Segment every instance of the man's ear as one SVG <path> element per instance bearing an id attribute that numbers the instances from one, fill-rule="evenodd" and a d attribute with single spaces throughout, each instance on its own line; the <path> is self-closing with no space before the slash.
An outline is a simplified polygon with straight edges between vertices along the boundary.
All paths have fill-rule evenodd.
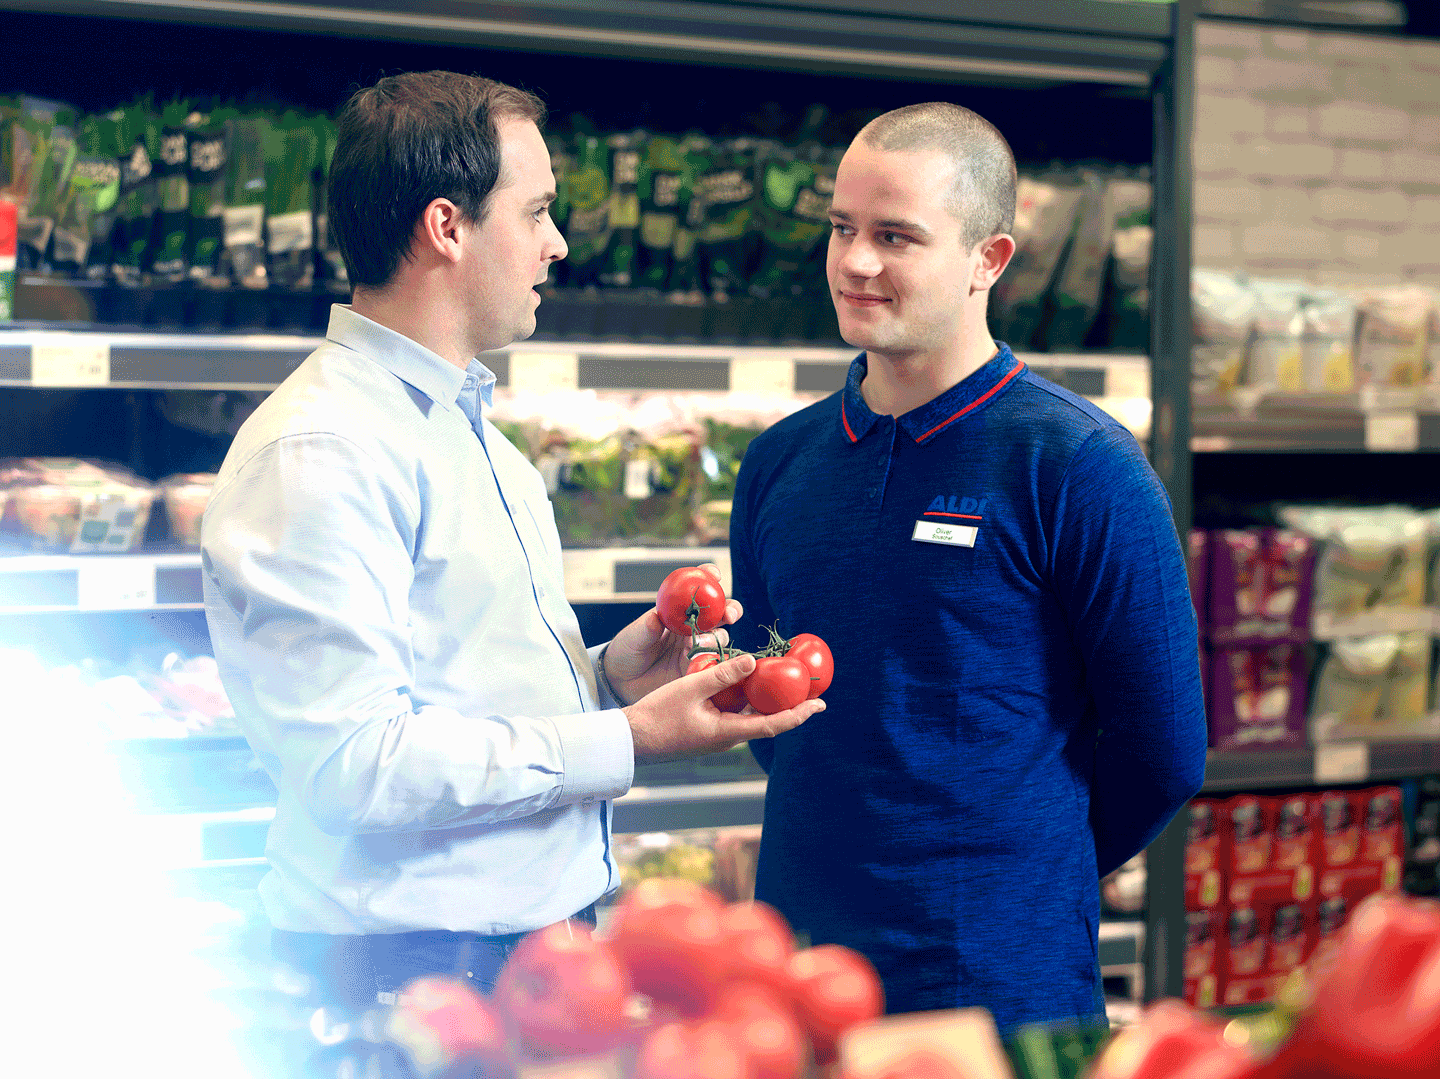
<path id="1" fill-rule="evenodd" d="M 1004 271 L 1013 257 L 1016 249 L 1015 239 L 1008 234 L 1001 233 L 984 240 L 980 245 L 981 257 L 975 268 L 971 284 L 971 292 L 986 291 L 992 288 Z"/>
<path id="2" fill-rule="evenodd" d="M 458 262 L 461 254 L 460 234 L 463 222 L 463 215 L 457 205 L 445 198 L 435 198 L 424 208 L 417 223 L 413 242 L 416 254 L 426 254 L 446 262 Z"/>

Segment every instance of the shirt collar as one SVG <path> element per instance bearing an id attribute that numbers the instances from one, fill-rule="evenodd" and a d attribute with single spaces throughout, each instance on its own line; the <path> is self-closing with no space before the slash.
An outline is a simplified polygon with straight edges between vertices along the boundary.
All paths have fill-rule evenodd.
<path id="1" fill-rule="evenodd" d="M 488 407 L 493 404 L 492 392 L 497 376 L 477 360 L 471 360 L 464 372 L 412 339 L 356 313 L 350 305 L 333 304 L 326 338 L 368 358 L 436 402 L 445 405 L 462 405 L 464 399 L 472 400 L 477 392 Z"/>
<path id="2" fill-rule="evenodd" d="M 982 409 L 992 401 L 1024 371 L 1026 365 L 1017 359 L 1006 344 L 999 342 L 997 352 L 986 364 L 934 399 L 900 416 L 895 422 L 916 443 L 927 442 L 953 422 Z M 868 356 L 863 352 L 851 363 L 841 401 L 841 435 L 850 443 L 859 443 L 880 419 L 864 401 L 860 386 L 868 371 Z"/>

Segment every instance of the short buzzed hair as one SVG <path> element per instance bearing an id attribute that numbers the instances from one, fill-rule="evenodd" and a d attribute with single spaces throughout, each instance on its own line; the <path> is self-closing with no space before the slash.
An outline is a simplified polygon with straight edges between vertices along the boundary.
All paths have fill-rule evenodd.
<path id="1" fill-rule="evenodd" d="M 886 113 L 869 122 L 856 137 L 868 145 L 885 152 L 939 151 L 949 156 L 956 166 L 956 182 L 951 193 L 950 210 L 962 224 L 962 241 L 968 250 L 993 235 L 1010 232 L 1014 224 L 1017 178 L 1015 160 L 1007 141 L 993 125 L 972 110 L 948 102 L 931 102 L 906 106 Z"/>

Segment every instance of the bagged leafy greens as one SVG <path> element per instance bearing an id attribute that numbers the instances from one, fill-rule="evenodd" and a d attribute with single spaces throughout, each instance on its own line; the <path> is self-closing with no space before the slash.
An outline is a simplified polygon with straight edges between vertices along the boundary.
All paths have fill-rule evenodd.
<path id="1" fill-rule="evenodd" d="M 196 114 L 187 127 L 187 180 L 189 191 L 189 213 L 186 254 L 190 277 L 204 281 L 213 281 L 219 277 L 221 253 L 224 236 L 225 186 L 227 158 L 227 122 L 236 112 L 232 109 L 216 109 L 208 117 Z"/>
<path id="2" fill-rule="evenodd" d="M 165 106 L 161 114 L 160 149 L 154 172 L 158 197 L 155 240 L 151 264 L 154 274 L 161 279 L 175 281 L 187 277 L 188 269 L 186 250 L 190 224 L 189 159 L 189 141 L 187 131 L 190 122 L 191 110 L 185 101 L 175 101 Z"/>
<path id="3" fill-rule="evenodd" d="M 1084 191 L 1073 176 L 1052 174 L 1042 177 L 1020 175 L 1017 185 L 1017 207 L 1013 234 L 1016 242 L 1016 251 L 1007 269 L 992 290 L 992 314 L 998 333 L 1014 348 L 1028 347 L 1041 327 L 1044 301 L 1074 227 Z"/>
<path id="4" fill-rule="evenodd" d="M 712 296 L 720 298 L 743 294 L 748 286 L 754 210 L 758 145 L 754 139 L 728 139 L 712 151 L 709 166 L 698 180 L 700 198 L 704 204 L 704 222 L 699 238 L 705 286 Z"/>
<path id="5" fill-rule="evenodd" d="M 611 180 L 609 222 L 610 234 L 599 275 L 600 284 L 610 287 L 629 288 L 633 283 L 637 257 L 638 234 L 641 222 L 641 209 L 638 188 L 640 164 L 644 135 L 638 132 L 612 135 L 606 140 L 610 155 L 610 170 Z"/>
<path id="6" fill-rule="evenodd" d="M 805 288 L 802 274 L 815 249 L 830 231 L 828 212 L 834 188 L 834 171 L 827 167 L 822 150 L 816 145 L 801 152 L 777 146 L 770 149 L 760 166 L 760 197 L 755 200 L 754 224 L 762 242 L 758 265 L 751 278 L 750 292 L 757 297 L 766 298 L 797 295 Z"/>
<path id="7" fill-rule="evenodd" d="M 16 186 L 24 185 L 18 203 L 18 240 L 21 264 L 36 267 L 45 265 L 60 204 L 77 152 L 74 109 L 57 102 L 33 97 L 20 97 L 14 135 L 17 146 L 15 159 L 28 175 L 16 178 Z"/>
<path id="8" fill-rule="evenodd" d="M 576 164 L 568 179 L 567 190 L 569 209 L 566 236 L 569 252 L 567 259 L 570 283 L 576 287 L 593 287 L 599 284 L 610 239 L 611 191 L 610 156 L 603 140 L 594 134 L 580 131 L 576 139 Z"/>
<path id="9" fill-rule="evenodd" d="M 261 113 L 229 118 L 226 122 L 228 151 L 223 214 L 223 245 L 220 263 L 221 274 L 241 287 L 263 289 L 268 282 L 264 243 L 265 210 L 267 187 L 265 150 L 270 123 Z"/>
<path id="10" fill-rule="evenodd" d="M 640 218 L 636 285 L 663 291 L 670 280 L 676 236 L 688 201 L 691 176 L 686 157 L 680 141 L 658 134 L 647 139 L 640 164 L 637 189 L 640 205 Z"/>
<path id="11" fill-rule="evenodd" d="M 304 289 L 313 285 L 314 263 L 313 173 L 319 159 L 319 146 L 315 129 L 292 110 L 267 132 L 265 143 L 266 181 L 265 215 L 270 281 L 285 288 Z"/>
<path id="12" fill-rule="evenodd" d="M 117 280 L 129 284 L 136 283 L 147 265 L 159 195 L 155 166 L 160 150 L 160 121 L 142 100 L 118 110 L 116 140 L 121 149 L 121 185 L 117 208 L 117 217 L 112 270 Z"/>

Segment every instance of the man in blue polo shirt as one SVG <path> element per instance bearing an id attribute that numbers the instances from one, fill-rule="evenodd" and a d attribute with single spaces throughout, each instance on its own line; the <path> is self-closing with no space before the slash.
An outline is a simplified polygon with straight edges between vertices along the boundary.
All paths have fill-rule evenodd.
<path id="1" fill-rule="evenodd" d="M 1098 879 L 1145 847 L 1202 784 L 1206 740 L 1193 614 L 1169 500 L 1133 437 L 1106 413 L 1032 373 L 986 329 L 986 297 L 1014 253 L 1015 164 L 1003 136 L 975 113 L 935 102 L 889 112 L 863 129 L 842 160 L 834 193 L 827 275 L 843 338 L 860 349 L 843 390 L 771 427 L 751 444 L 740 469 L 730 536 L 735 592 L 746 608 L 736 639 L 754 646 L 764 624 L 820 634 L 836 657 L 827 713 L 815 722 L 750 745 L 769 778 L 757 891 L 814 942 L 843 942 L 870 957 L 884 980 L 889 1012 L 985 1005 L 1003 1032 L 1025 1023 L 1104 1015 L 1097 957 Z"/>

